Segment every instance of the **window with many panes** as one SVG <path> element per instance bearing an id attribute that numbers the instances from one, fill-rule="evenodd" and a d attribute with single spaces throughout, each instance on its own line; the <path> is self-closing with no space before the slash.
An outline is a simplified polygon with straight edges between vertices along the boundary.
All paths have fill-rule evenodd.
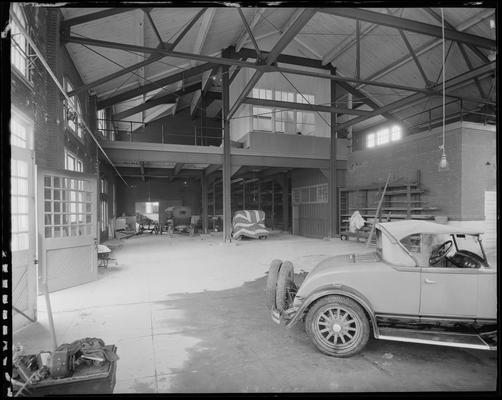
<path id="1" fill-rule="evenodd" d="M 315 132 L 315 112 L 287 110 L 275 107 L 269 108 L 253 106 L 252 112 L 253 116 L 253 130 L 260 130 L 284 133 L 295 133 L 300 132 L 307 135 Z M 315 95 L 303 94 L 277 90 L 273 92 L 275 101 L 294 102 L 305 104 L 315 104 Z M 261 99 L 272 100 L 272 90 L 257 88 L 253 88 L 252 97 Z"/>
<path id="2" fill-rule="evenodd" d="M 30 58 L 29 60 L 30 48 L 25 36 L 21 32 L 20 28 L 14 20 L 11 23 L 11 63 L 15 70 L 21 74 L 25 78 L 31 81 Z M 12 3 L 12 9 L 13 13 L 17 18 L 23 30 L 27 28 L 26 18 L 22 9 L 19 3 Z"/>
<path id="3" fill-rule="evenodd" d="M 368 133 L 366 136 L 366 147 L 369 148 L 375 148 L 373 147 L 384 145 L 391 142 L 398 141 L 402 138 L 402 131 L 400 125 L 395 125 L 391 127 L 386 127 L 379 130 L 375 132 Z"/>
<path id="4" fill-rule="evenodd" d="M 328 203 L 328 183 L 321 184 L 301 187 L 294 188 L 292 194 L 293 204 L 300 205 L 298 204 L 321 203 Z"/>
<path id="5" fill-rule="evenodd" d="M 77 179 L 46 175 L 44 178 L 44 206 L 45 238 L 92 235 L 93 229 L 92 192 L 89 181 L 82 179 Z"/>
<path id="6" fill-rule="evenodd" d="M 29 249 L 29 201 L 28 180 L 29 176 L 28 165 L 26 161 L 11 159 L 11 225 L 12 238 L 11 247 L 12 251 L 17 251 Z"/>
<path id="7" fill-rule="evenodd" d="M 67 170 L 79 172 L 83 172 L 83 162 L 77 156 L 65 149 L 65 169 Z"/>
<path id="8" fill-rule="evenodd" d="M 272 120 L 273 122 L 273 109 L 271 108 L 259 107 L 253 106 L 252 110 L 253 118 L 253 130 L 272 131 L 273 129 Z M 263 99 L 268 100 L 272 100 L 272 90 L 255 88 L 254 87 L 252 95 L 255 98 Z"/>
<path id="9" fill-rule="evenodd" d="M 77 95 L 70 97 L 70 100 L 68 104 L 68 107 L 65 113 L 65 118 L 68 128 L 80 138 L 83 138 L 83 128 L 80 119 L 81 114 L 82 116 L 82 110 L 80 102 Z M 64 81 L 64 88 L 67 93 L 73 91 L 74 87 L 69 80 L 65 78 Z"/>

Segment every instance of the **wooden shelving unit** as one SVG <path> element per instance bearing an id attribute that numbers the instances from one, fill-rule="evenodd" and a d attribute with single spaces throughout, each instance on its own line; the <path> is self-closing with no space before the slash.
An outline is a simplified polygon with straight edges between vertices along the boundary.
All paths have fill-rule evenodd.
<path id="1" fill-rule="evenodd" d="M 361 187 L 340 188 L 338 201 L 339 209 L 339 236 L 347 238 L 352 237 L 356 237 L 358 241 L 362 239 L 366 241 L 377 210 L 377 204 L 382 195 L 383 189 L 383 185 L 370 185 Z M 419 178 L 418 174 L 416 182 L 395 182 L 388 185 L 377 221 L 381 222 L 405 219 L 433 220 L 435 216 L 430 213 L 439 209 L 438 207 L 428 205 L 429 202 L 422 199 L 422 195 L 427 191 L 420 185 Z M 349 231 L 350 218 L 355 211 L 359 211 L 361 215 L 366 221 L 366 225 L 354 234 Z"/>

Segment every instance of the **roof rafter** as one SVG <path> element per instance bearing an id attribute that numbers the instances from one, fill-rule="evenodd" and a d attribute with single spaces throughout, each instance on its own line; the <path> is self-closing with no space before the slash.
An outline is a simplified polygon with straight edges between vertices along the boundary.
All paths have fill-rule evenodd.
<path id="1" fill-rule="evenodd" d="M 359 8 L 321 8 L 320 12 L 347 18 L 362 20 L 368 22 L 391 27 L 422 34 L 429 36 L 442 37 L 442 30 L 440 26 L 424 23 L 409 19 L 394 16 Z M 493 50 L 497 48 L 495 40 L 455 30 L 445 29 L 445 40 L 451 40 L 473 45 L 478 47 L 487 48 Z"/>
<path id="2" fill-rule="evenodd" d="M 130 116 L 154 107 L 158 105 L 163 104 L 175 103 L 179 97 L 197 90 L 200 89 L 200 83 L 196 83 L 179 90 L 166 94 L 166 95 L 149 100 L 137 106 L 133 107 L 121 112 L 114 114 L 113 118 L 116 120 L 120 120 Z"/>
<path id="3" fill-rule="evenodd" d="M 245 43 L 248 38 L 249 33 L 247 29 L 244 29 L 240 34 L 238 39 L 236 42 L 236 50 L 239 51 Z M 252 30 L 258 23 L 262 17 L 263 12 L 267 9 L 263 8 L 258 8 L 250 24 L 249 25 L 250 30 Z"/>
<path id="4" fill-rule="evenodd" d="M 111 105 L 136 97 L 140 95 L 179 81 L 185 78 L 195 76 L 202 73 L 207 70 L 213 68 L 213 64 L 206 63 L 174 74 L 138 87 L 121 93 L 106 99 L 98 100 L 97 107 L 99 109 L 105 108 Z"/>
<path id="5" fill-rule="evenodd" d="M 364 121 L 375 116 L 380 115 L 384 112 L 387 112 L 405 108 L 424 100 L 427 96 L 427 94 L 417 93 L 416 94 L 409 96 L 379 108 L 371 112 L 367 115 L 354 118 L 347 121 L 337 126 L 337 129 L 344 129 L 348 127 Z M 457 87 L 477 77 L 480 77 L 493 72 L 496 67 L 496 62 L 493 62 L 459 75 L 446 81 L 445 86 L 446 89 L 454 90 Z M 442 85 L 438 84 L 433 87 L 434 90 L 441 89 Z"/>
<path id="6" fill-rule="evenodd" d="M 265 62 L 269 67 L 278 58 L 280 54 L 317 11 L 317 9 L 305 9 L 291 25 L 281 36 L 278 41 L 266 57 Z M 225 118 L 230 119 L 241 105 L 243 100 L 249 93 L 260 79 L 264 72 L 258 69 L 253 75 L 229 111 Z"/>
<path id="7" fill-rule="evenodd" d="M 104 10 L 93 13 L 86 14 L 81 16 L 63 20 L 61 23 L 61 30 L 68 30 L 72 27 L 76 25 L 84 24 L 85 23 L 94 21 L 126 12 L 138 10 L 135 8 L 110 8 L 105 10 Z"/>

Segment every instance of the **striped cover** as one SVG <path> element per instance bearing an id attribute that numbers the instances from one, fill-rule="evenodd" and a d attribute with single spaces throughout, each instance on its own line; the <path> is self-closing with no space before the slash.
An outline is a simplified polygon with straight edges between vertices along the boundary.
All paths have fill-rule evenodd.
<path id="1" fill-rule="evenodd" d="M 269 232 L 266 228 L 264 223 L 265 219 L 265 213 L 260 210 L 243 210 L 234 212 L 233 221 L 233 238 L 238 239 L 243 236 L 247 236 L 253 238 L 257 238 L 261 236 L 268 236 Z"/>

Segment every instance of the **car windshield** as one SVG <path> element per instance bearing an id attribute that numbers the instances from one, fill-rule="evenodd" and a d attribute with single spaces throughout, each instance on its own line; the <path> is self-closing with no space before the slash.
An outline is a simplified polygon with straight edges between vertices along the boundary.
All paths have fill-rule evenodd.
<path id="1" fill-rule="evenodd" d="M 483 253 L 480 242 L 477 236 L 471 235 L 460 235 L 456 234 L 455 237 L 456 244 L 459 251 L 468 251 L 474 253 L 480 257 L 485 258 Z"/>
<path id="2" fill-rule="evenodd" d="M 430 266 L 430 258 L 434 251 L 446 244 L 445 248 L 447 251 L 446 256 L 451 257 L 460 252 L 464 252 L 473 253 L 483 259 L 485 259 L 481 245 L 476 235 L 458 234 L 453 235 L 449 234 L 413 234 L 406 237 L 401 240 L 401 244 L 407 249 L 420 266 Z M 450 247 L 447 242 L 452 242 Z"/>

